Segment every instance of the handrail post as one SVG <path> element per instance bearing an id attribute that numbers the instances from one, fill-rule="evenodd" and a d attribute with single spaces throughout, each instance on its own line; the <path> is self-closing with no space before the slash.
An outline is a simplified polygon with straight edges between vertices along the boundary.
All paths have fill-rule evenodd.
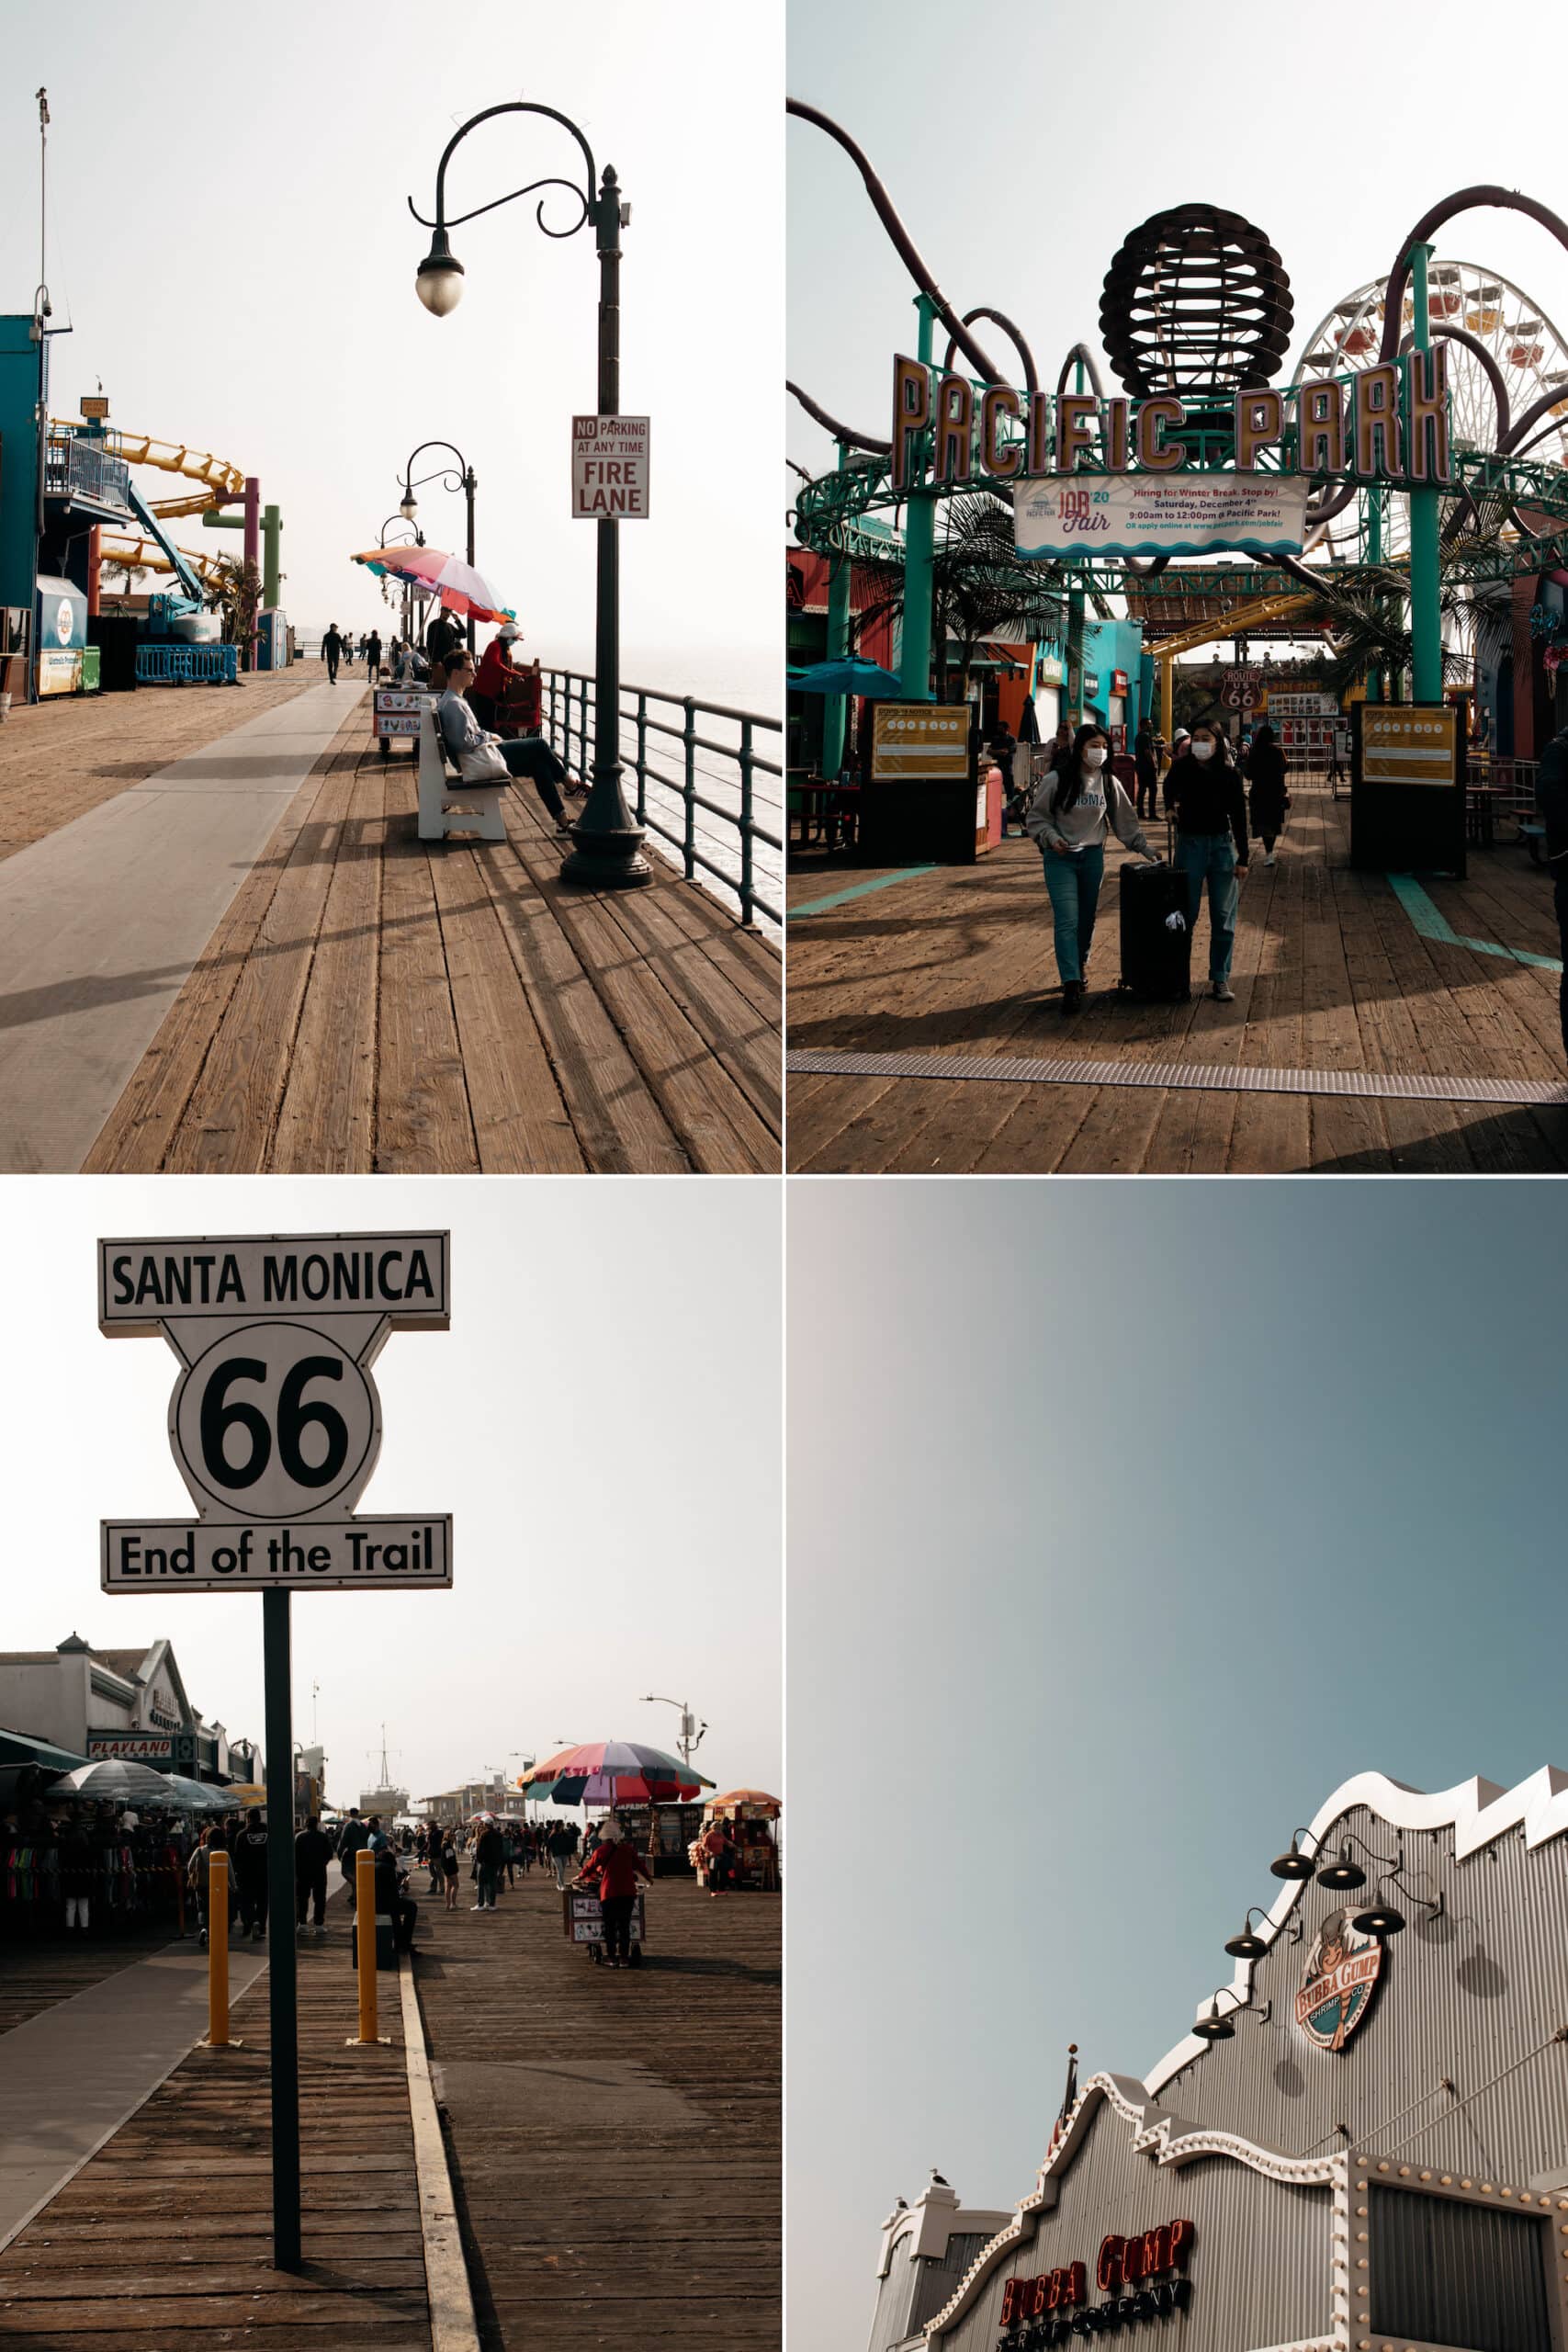
<path id="1" fill-rule="evenodd" d="M 636 734 L 637 820 L 639 826 L 647 824 L 647 699 L 645 691 L 638 689 L 637 696 Z"/>
<path id="2" fill-rule="evenodd" d="M 358 1996 L 358 2041 L 361 2046 L 377 2044 L 378 2037 L 377 1929 L 375 1883 L 375 1858 L 366 1847 L 355 1855 L 355 1917 Z"/>
<path id="3" fill-rule="evenodd" d="M 694 837 L 695 824 L 695 699 L 687 695 L 683 700 L 685 724 L 683 732 L 684 760 L 683 799 L 684 803 L 683 852 L 685 878 L 690 881 L 695 877 Z"/>
<path id="4" fill-rule="evenodd" d="M 739 759 L 740 773 L 740 797 L 741 876 L 739 891 L 742 928 L 756 929 L 753 908 L 753 722 L 748 718 L 741 721 L 741 739 Z"/>
<path id="5" fill-rule="evenodd" d="M 209 2046 L 219 2049 L 229 2045 L 229 1857 L 226 1849 L 215 1847 L 209 1853 L 208 1884 Z"/>
<path id="6" fill-rule="evenodd" d="M 585 779 L 591 773 L 589 744 L 589 681 L 585 673 L 580 682 L 580 762 L 577 774 Z"/>

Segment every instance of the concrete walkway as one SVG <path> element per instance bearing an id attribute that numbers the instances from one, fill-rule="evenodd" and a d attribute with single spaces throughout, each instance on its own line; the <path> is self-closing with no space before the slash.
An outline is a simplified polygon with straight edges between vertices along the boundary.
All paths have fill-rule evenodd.
<path id="1" fill-rule="evenodd" d="M 0 2248 L 4 2246 L 145 2100 L 206 2034 L 208 2019 L 208 1957 L 193 1940 L 170 1945 L 36 2016 L 0 2038 Z M 237 1928 L 230 1957 L 231 2005 L 250 1987 L 265 1965 L 265 1945 L 240 1944 Z"/>
<path id="2" fill-rule="evenodd" d="M 208 941 L 297 790 L 367 691 L 346 682 L 312 689 L 241 725 L 0 864 L 0 1172 L 76 1172 Z"/>

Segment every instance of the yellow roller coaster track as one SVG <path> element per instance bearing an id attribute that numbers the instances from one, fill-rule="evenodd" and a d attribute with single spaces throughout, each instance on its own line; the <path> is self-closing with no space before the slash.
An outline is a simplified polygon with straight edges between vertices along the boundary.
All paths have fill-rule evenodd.
<path id="1" fill-rule="evenodd" d="M 105 530 L 100 540 L 100 558 L 106 567 L 118 570 L 172 572 L 174 567 L 155 542 L 144 537 L 131 538 Z M 179 550 L 206 585 L 214 586 L 221 577 L 219 560 L 200 550 Z"/>

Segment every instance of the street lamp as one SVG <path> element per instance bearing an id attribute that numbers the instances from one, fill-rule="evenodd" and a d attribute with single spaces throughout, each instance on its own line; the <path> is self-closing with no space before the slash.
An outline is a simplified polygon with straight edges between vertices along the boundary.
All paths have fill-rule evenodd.
<path id="1" fill-rule="evenodd" d="M 434 221 L 427 220 L 409 198 L 412 216 L 433 231 L 430 251 L 419 266 L 415 286 L 422 302 L 436 316 L 447 315 L 460 298 L 464 271 L 449 246 L 448 229 L 536 190 L 562 187 L 577 199 L 581 215 L 564 230 L 546 224 L 542 194 L 535 210 L 538 227 L 549 237 L 565 238 L 592 224 L 599 264 L 597 413 L 609 417 L 619 413 L 619 298 L 620 230 L 630 220 L 615 170 L 607 164 L 597 180 L 592 154 L 583 133 L 562 112 L 529 102 L 511 101 L 483 110 L 466 122 L 449 140 L 437 166 Z M 619 750 L 619 636 L 618 521 L 601 517 L 596 520 L 597 555 L 594 752 L 592 786 L 585 807 L 571 831 L 574 845 L 561 865 L 562 877 L 604 888 L 644 888 L 654 876 L 643 849 L 645 835 L 626 807 L 622 786 Z M 543 117 L 563 127 L 576 141 L 585 165 L 586 186 L 558 177 L 542 178 L 447 222 L 445 208 L 445 177 L 449 160 L 461 141 L 482 121 L 514 112 Z"/>
<path id="2" fill-rule="evenodd" d="M 432 440 L 421 445 L 409 456 L 403 478 L 403 493 L 399 511 L 405 520 L 412 521 L 418 509 L 414 490 L 438 479 L 445 488 L 465 492 L 467 508 L 467 561 L 471 570 L 475 564 L 475 492 L 478 481 L 472 468 L 454 445 L 445 441 Z M 449 468 L 440 469 L 414 482 L 412 472 L 412 465 L 424 450 L 438 447 L 449 449 L 457 460 L 458 471 Z M 475 620 L 470 612 L 467 624 L 467 644 L 471 654 L 475 648 Z"/>
<path id="3" fill-rule="evenodd" d="M 643 1703 L 664 1703 L 676 1707 L 681 1713 L 681 1732 L 677 1742 L 684 1761 L 689 1769 L 693 1753 L 705 1733 L 708 1724 L 704 1721 L 699 1728 L 687 1702 L 660 1697 L 656 1694 L 644 1694 Z"/>
<path id="4" fill-rule="evenodd" d="M 388 532 L 398 525 L 399 515 L 387 517 L 380 529 L 378 544 L 383 548 L 390 545 L 410 545 L 420 547 L 426 545 L 423 531 L 415 525 L 412 538 L 388 539 Z M 402 627 L 405 637 L 412 640 L 413 631 L 412 616 L 412 584 L 406 580 L 403 583 L 403 609 Z M 404 520 L 412 521 L 411 516 L 402 516 Z"/>

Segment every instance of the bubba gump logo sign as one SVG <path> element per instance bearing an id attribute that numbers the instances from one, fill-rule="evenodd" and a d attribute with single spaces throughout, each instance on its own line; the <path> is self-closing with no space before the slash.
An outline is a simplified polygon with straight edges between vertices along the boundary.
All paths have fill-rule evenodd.
<path id="1" fill-rule="evenodd" d="M 1131 2235 L 1111 2234 L 1103 2238 L 1093 2271 L 1096 2289 L 1109 2291 L 1103 2300 L 1091 2301 L 1088 2264 L 1079 2259 L 1029 2277 L 1013 2277 L 1005 2281 L 999 2321 L 1002 2331 L 1031 2329 L 1031 2341 L 1051 2346 L 1189 2307 L 1192 2283 L 1183 2275 L 1197 2235 L 1190 2220 L 1176 2220 Z M 1002 2346 L 1019 2340 L 1003 2333 Z"/>
<path id="2" fill-rule="evenodd" d="M 1378 1939 L 1355 1929 L 1348 1912 L 1337 1909 L 1326 1915 L 1304 1963 L 1302 1980 L 1294 2000 L 1297 2023 L 1311 2041 L 1324 2049 L 1339 2051 L 1367 2016 L 1383 1963 L 1383 1947 Z"/>
<path id="3" fill-rule="evenodd" d="M 1025 393 L 1001 384 L 980 386 L 899 354 L 894 363 L 892 487 L 900 494 L 917 486 L 962 486 L 977 477 L 1000 481 L 1076 472 L 1082 465 L 1108 473 L 1177 471 L 1190 465 L 1182 434 L 1190 420 L 1190 404 L 1168 394 L 1138 401 L 1084 393 Z M 1427 353 L 1411 352 L 1344 379 L 1315 378 L 1291 390 L 1244 389 L 1234 395 L 1234 465 L 1240 473 L 1254 472 L 1262 450 L 1275 448 L 1299 476 L 1385 481 L 1402 484 L 1445 485 L 1452 481 L 1445 345 Z"/>

